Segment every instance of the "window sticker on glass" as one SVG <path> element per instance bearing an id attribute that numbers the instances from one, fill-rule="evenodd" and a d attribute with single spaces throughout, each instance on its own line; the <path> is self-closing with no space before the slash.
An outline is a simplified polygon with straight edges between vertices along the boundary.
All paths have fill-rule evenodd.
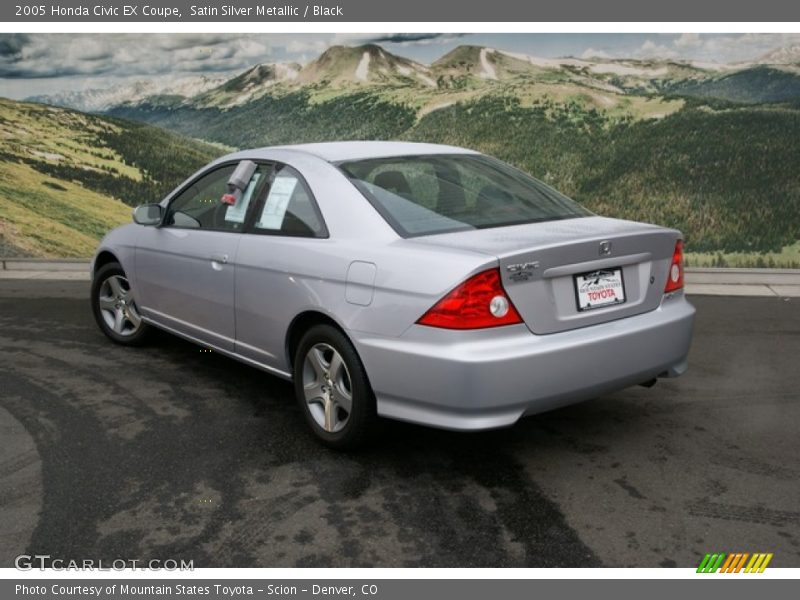
<path id="1" fill-rule="evenodd" d="M 290 201 L 298 181 L 296 177 L 290 174 L 278 174 L 271 186 L 260 218 L 256 226 L 261 229 L 280 230 Z"/>
<path id="2" fill-rule="evenodd" d="M 245 191 L 241 194 L 236 203 L 228 207 L 225 216 L 226 222 L 239 223 L 243 223 L 245 218 L 248 206 L 262 173 L 254 173 Z"/>

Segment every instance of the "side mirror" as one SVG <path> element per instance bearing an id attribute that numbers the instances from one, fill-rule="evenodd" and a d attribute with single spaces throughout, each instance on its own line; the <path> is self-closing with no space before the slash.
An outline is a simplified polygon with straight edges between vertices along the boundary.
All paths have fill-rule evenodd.
<path id="1" fill-rule="evenodd" d="M 163 207 L 159 204 L 145 204 L 135 208 L 133 212 L 133 219 L 135 223 L 145 226 L 155 226 L 161 223 L 163 216 Z"/>

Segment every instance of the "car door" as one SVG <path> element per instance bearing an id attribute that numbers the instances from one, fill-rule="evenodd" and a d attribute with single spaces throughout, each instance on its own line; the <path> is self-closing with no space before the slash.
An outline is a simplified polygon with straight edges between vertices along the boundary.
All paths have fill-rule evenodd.
<path id="1" fill-rule="evenodd" d="M 232 206 L 221 199 L 228 191 L 228 181 L 236 167 L 235 163 L 218 167 L 198 177 L 170 200 L 161 227 L 145 227 L 137 242 L 136 255 L 136 270 L 140 309 L 145 317 L 175 332 L 226 351 L 234 352 L 235 326 L 234 304 L 236 255 L 249 207 L 266 180 L 271 165 L 258 165 L 248 184 Z"/>
<path id="2" fill-rule="evenodd" d="M 238 253 L 236 285 L 236 353 L 285 376 L 289 370 L 285 354 L 286 333 L 294 317 L 309 304 L 313 294 L 309 279 L 318 280 L 320 267 L 324 262 L 328 244 L 328 233 L 318 207 L 307 184 L 298 171 L 286 165 L 276 164 L 269 187 L 259 197 L 248 225 L 247 232 L 242 235 Z"/>

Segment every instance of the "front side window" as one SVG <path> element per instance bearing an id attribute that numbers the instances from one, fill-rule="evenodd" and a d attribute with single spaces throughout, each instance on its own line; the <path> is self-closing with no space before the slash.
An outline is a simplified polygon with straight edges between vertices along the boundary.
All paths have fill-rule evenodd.
<path id="1" fill-rule="evenodd" d="M 228 181 L 237 165 L 233 164 L 219 168 L 201 177 L 175 197 L 169 206 L 164 225 L 174 227 L 229 231 L 239 231 L 243 229 L 248 208 L 266 181 L 271 167 L 264 165 L 258 165 L 247 187 L 238 194 L 235 203 L 224 202 L 223 198 L 229 192 Z"/>
<path id="2" fill-rule="evenodd" d="M 498 160 L 482 155 L 463 154 L 459 155 L 434 155 L 362 160 L 342 163 L 338 166 L 399 234 L 405 237 L 496 227 L 587 216 L 592 214 L 575 202 L 541 182 Z"/>
<path id="3" fill-rule="evenodd" d="M 279 166 L 277 170 L 253 226 L 254 230 L 258 232 L 304 237 L 324 237 L 326 233 L 322 220 L 311 194 L 305 183 L 299 175 L 293 168 L 286 166 Z"/>

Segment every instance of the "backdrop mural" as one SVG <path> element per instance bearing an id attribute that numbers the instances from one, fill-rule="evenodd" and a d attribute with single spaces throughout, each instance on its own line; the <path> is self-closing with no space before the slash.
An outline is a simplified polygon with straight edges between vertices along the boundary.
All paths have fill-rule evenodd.
<path id="1" fill-rule="evenodd" d="M 87 257 L 106 230 L 130 219 L 130 206 L 159 199 L 196 168 L 233 148 L 336 139 L 398 139 L 447 143 L 478 149 L 515 164 L 604 215 L 654 222 L 683 229 L 692 266 L 800 266 L 800 34 L 442 34 L 298 34 L 68 35 L 0 34 L 0 256 Z"/>

